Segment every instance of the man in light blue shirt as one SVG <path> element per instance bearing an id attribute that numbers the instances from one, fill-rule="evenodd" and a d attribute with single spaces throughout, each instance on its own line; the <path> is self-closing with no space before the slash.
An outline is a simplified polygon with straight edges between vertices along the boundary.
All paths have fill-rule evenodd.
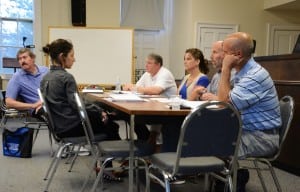
<path id="1" fill-rule="evenodd" d="M 236 109 L 240 112 L 242 120 L 242 135 L 239 153 L 239 157 L 256 156 L 264 156 L 272 154 L 278 149 L 279 141 L 278 129 L 281 125 L 281 120 L 278 96 L 273 82 L 269 74 L 262 66 L 255 62 L 252 56 L 253 41 L 250 34 L 240 32 L 229 35 L 223 42 L 223 49 L 225 56 L 223 61 L 222 72 L 218 94 L 219 100 L 231 102 Z M 232 68 L 235 68 L 237 72 L 234 81 L 234 86 L 231 90 L 230 83 L 230 73 Z"/>
<path id="2" fill-rule="evenodd" d="M 236 87 L 230 93 L 230 99 L 233 104 L 241 113 L 243 120 L 243 130 L 254 131 L 262 131 L 277 128 L 281 125 L 280 117 L 279 104 L 276 90 L 272 80 L 269 75 L 268 72 L 251 58 L 241 70 L 236 75 L 235 79 L 235 83 Z"/>
<path id="3" fill-rule="evenodd" d="M 218 98 L 220 101 L 231 102 L 236 109 L 240 112 L 242 121 L 242 132 L 241 141 L 238 154 L 239 158 L 261 156 L 273 155 L 279 147 L 279 136 L 278 131 L 281 125 L 281 120 L 278 96 L 272 79 L 267 71 L 252 58 L 253 44 L 253 39 L 248 33 L 238 32 L 229 35 L 223 42 L 223 49 L 225 56 L 223 60 L 221 77 L 218 90 Z M 238 170 L 237 191 L 240 192 L 245 192 L 245 186 L 249 178 L 249 170 L 241 169 Z M 234 82 L 234 86 L 231 90 L 230 80 L 232 68 L 236 69 L 236 72 Z"/>
<path id="4" fill-rule="evenodd" d="M 37 66 L 35 63 L 35 55 L 29 48 L 23 48 L 18 51 L 17 55 L 17 59 L 21 67 L 21 69 L 14 74 L 10 80 L 7 86 L 6 95 L 6 104 L 8 108 L 13 108 L 19 110 L 29 110 L 35 114 L 41 107 L 41 102 L 38 95 L 37 90 L 40 86 L 40 83 L 44 75 L 48 72 L 48 68 L 43 66 Z"/>

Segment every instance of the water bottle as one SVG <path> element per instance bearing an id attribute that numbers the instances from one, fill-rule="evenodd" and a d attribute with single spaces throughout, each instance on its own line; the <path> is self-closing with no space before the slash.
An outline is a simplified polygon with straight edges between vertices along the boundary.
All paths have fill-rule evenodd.
<path id="1" fill-rule="evenodd" d="M 120 77 L 117 77 L 117 80 L 115 86 L 115 91 L 120 92 L 121 90 L 121 86 Z"/>

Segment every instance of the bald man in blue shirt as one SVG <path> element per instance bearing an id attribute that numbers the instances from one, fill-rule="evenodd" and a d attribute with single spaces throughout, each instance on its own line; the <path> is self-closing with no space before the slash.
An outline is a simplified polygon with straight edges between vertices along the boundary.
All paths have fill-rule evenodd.
<path id="1" fill-rule="evenodd" d="M 253 44 L 250 34 L 240 32 L 229 35 L 224 41 L 223 48 L 225 55 L 223 62 L 222 73 L 218 91 L 218 100 L 231 102 L 236 109 L 240 112 L 243 124 L 242 127 L 242 133 L 241 146 L 239 152 L 239 157 L 256 156 L 263 156 L 273 154 L 278 149 L 279 141 L 278 129 L 281 125 L 281 120 L 278 96 L 272 79 L 267 71 L 252 58 L 251 52 Z M 234 81 L 234 87 L 230 89 L 230 72 L 233 67 L 237 70 Z"/>
<path id="2" fill-rule="evenodd" d="M 281 120 L 278 96 L 272 79 L 267 71 L 253 59 L 252 55 L 253 45 L 253 39 L 249 34 L 242 32 L 238 32 L 229 35 L 223 42 L 223 49 L 225 56 L 223 60 L 222 71 L 218 91 L 218 100 L 232 103 L 235 108 L 240 112 L 242 121 L 242 132 L 241 141 L 238 154 L 239 158 L 261 156 L 273 155 L 279 147 L 279 129 L 281 125 Z M 243 174 L 238 175 L 238 179 L 237 192 L 245 192 L 245 184 L 248 182 L 249 174 L 247 170 L 241 170 Z M 231 71 L 234 67 L 236 70 L 234 81 L 234 87 L 231 89 L 230 83 Z"/>

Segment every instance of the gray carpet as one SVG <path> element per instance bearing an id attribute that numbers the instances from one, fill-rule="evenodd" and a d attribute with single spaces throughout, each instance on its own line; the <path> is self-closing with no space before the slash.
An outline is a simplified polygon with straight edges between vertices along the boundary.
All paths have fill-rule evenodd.
<path id="1" fill-rule="evenodd" d="M 19 158 L 6 157 L 2 155 L 2 146 L 0 153 L 0 192 L 38 192 L 43 191 L 46 183 L 43 179 L 51 160 L 49 143 L 48 138 L 47 131 L 41 131 L 33 148 L 33 154 L 32 158 L 25 159 Z M 68 173 L 69 164 L 64 164 L 65 160 L 62 160 L 51 185 L 49 191 L 54 192 L 58 192 L 79 191 L 89 171 L 90 161 L 91 157 L 80 157 L 76 162 L 72 172 Z M 284 192 L 300 191 L 300 177 L 294 175 L 278 169 L 276 169 L 276 173 L 279 179 L 281 185 Z M 187 180 L 186 184 L 182 185 L 172 186 L 172 190 L 177 192 L 182 191 L 203 191 L 203 177 L 192 177 Z M 250 180 L 246 188 L 247 192 L 256 192 L 263 191 L 255 171 L 250 171 Z M 107 192 L 113 191 L 118 192 L 128 191 L 128 181 L 125 176 L 123 183 L 106 183 L 105 186 Z M 263 174 L 266 178 L 268 188 L 270 192 L 276 191 L 269 174 Z M 151 184 L 151 191 L 163 191 L 162 189 L 154 184 Z M 91 184 L 95 177 L 93 173 L 93 177 L 89 180 Z M 124 129 L 120 128 L 123 136 Z"/>

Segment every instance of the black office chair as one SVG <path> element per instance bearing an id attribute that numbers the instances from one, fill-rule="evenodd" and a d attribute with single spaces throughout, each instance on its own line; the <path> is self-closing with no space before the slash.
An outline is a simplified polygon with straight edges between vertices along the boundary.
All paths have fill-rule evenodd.
<path id="1" fill-rule="evenodd" d="M 48 130 L 48 126 L 46 122 L 36 118 L 32 117 L 31 116 L 27 110 L 22 111 L 14 109 L 13 108 L 7 109 L 5 101 L 5 95 L 6 91 L 2 90 L 1 89 L 0 96 L 0 104 L 1 118 L 0 127 L 11 131 L 15 131 L 18 128 L 23 127 L 27 127 L 34 130 L 35 131 L 35 135 L 33 138 L 33 146 L 35 142 L 37 137 L 40 130 Z M 51 155 L 53 155 L 52 140 L 50 133 L 49 134 L 49 142 L 51 150 Z"/>
<path id="2" fill-rule="evenodd" d="M 242 166 L 242 168 L 250 169 L 254 169 L 256 170 L 263 188 L 264 192 L 270 191 L 266 187 L 261 171 L 270 171 L 272 177 L 277 189 L 277 191 L 281 192 L 282 190 L 279 182 L 272 165 L 271 163 L 277 159 L 277 158 L 280 154 L 283 144 L 285 140 L 290 127 L 294 112 L 294 101 L 292 97 L 290 96 L 284 96 L 280 101 L 280 109 L 282 121 L 282 125 L 279 131 L 279 147 L 277 151 L 273 154 L 269 156 L 261 157 L 249 157 L 241 161 L 248 161 L 253 162 L 253 166 Z M 264 165 L 267 165 L 267 167 L 263 166 L 259 166 L 259 162 L 260 163 Z"/>
<path id="3" fill-rule="evenodd" d="M 150 177 L 158 182 L 163 188 L 164 186 L 166 192 L 170 192 L 170 184 L 169 180 L 177 175 L 195 175 L 202 173 L 209 174 L 226 183 L 226 186 L 229 186 L 230 191 L 232 191 L 236 185 L 237 156 L 241 133 L 241 122 L 239 114 L 231 105 L 223 102 L 207 102 L 194 110 L 186 117 L 181 127 L 181 131 L 176 152 L 172 152 L 158 153 L 154 154 L 150 157 L 152 164 L 150 167 Z M 230 166 L 227 166 L 224 160 L 229 158 L 231 161 Z M 218 173 L 223 172 L 220 175 L 212 174 L 214 172 Z M 162 176 L 161 178 L 158 173 Z"/>
<path id="4" fill-rule="evenodd" d="M 101 183 L 101 188 L 103 188 L 103 181 L 104 171 L 107 171 L 119 169 L 128 169 L 128 167 L 107 167 L 108 164 L 113 160 L 118 158 L 123 160 L 128 158 L 130 154 L 130 145 L 129 140 L 114 140 L 110 141 L 103 141 L 98 143 L 94 146 L 95 153 L 99 155 L 93 160 L 91 169 L 90 173 L 82 187 L 81 191 L 84 191 L 92 173 L 94 172 L 94 166 L 97 162 L 103 162 L 100 167 L 100 171 L 97 176 L 92 187 L 91 191 L 95 191 L 97 187 L 99 182 Z M 149 188 L 150 181 L 148 175 L 148 165 L 146 161 L 142 158 L 151 155 L 154 151 L 154 147 L 150 144 L 140 141 L 134 141 L 134 147 L 135 167 L 140 169 L 144 169 L 146 173 L 146 192 Z M 82 121 L 87 121 L 87 114 L 85 108 L 81 99 L 77 93 L 75 93 L 75 97 Z M 93 137 L 93 133 L 91 128 L 87 127 L 88 133 L 92 141 Z M 143 166 L 138 165 L 138 162 L 142 162 Z M 138 176 L 138 172 L 136 172 L 137 176 Z"/>
<path id="5" fill-rule="evenodd" d="M 86 134 L 85 136 L 75 137 L 71 137 L 61 138 L 56 134 L 54 126 L 54 122 L 52 117 L 51 112 L 49 109 L 47 101 L 43 94 L 38 89 L 38 93 L 41 100 L 43 104 L 43 108 L 45 113 L 45 116 L 48 122 L 48 126 L 51 133 L 53 137 L 57 143 L 59 145 L 54 157 L 50 164 L 49 168 L 47 170 L 44 180 L 48 180 L 47 184 L 44 190 L 45 192 L 48 191 L 50 185 L 57 169 L 61 158 L 67 148 L 71 148 L 72 146 L 77 145 L 79 146 L 78 151 L 72 151 L 72 153 L 78 153 L 80 148 L 80 146 L 87 145 L 87 144 L 91 147 L 91 151 L 93 156 L 97 156 L 98 155 L 94 153 L 93 147 L 93 143 L 90 142 L 98 142 L 103 140 L 107 137 L 104 135 L 97 135 L 91 140 L 88 136 L 86 129 L 86 125 L 85 122 L 82 122 L 84 130 Z"/>

